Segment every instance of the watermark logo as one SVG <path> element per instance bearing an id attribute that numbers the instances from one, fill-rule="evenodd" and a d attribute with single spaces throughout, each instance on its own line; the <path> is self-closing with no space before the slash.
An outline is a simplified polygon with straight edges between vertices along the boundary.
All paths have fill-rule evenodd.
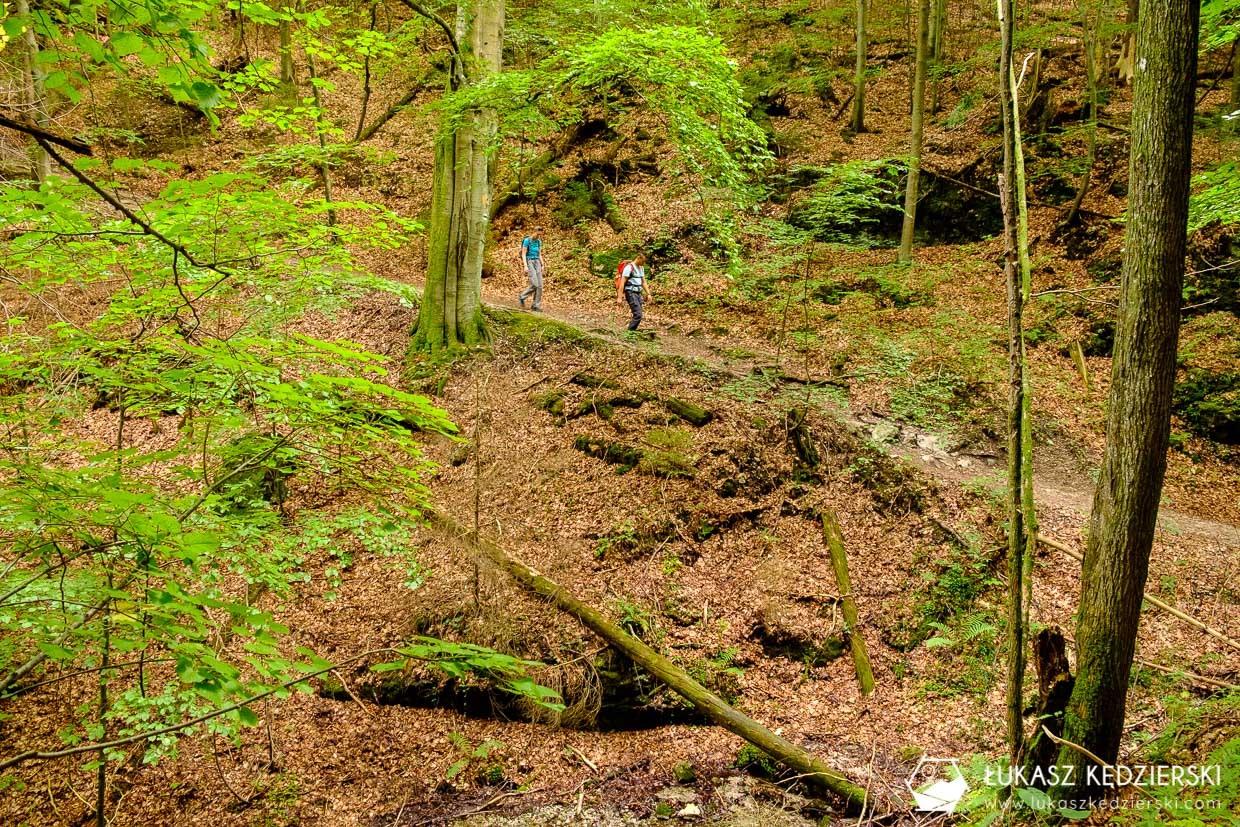
<path id="1" fill-rule="evenodd" d="M 968 785 L 955 758 L 932 758 L 923 756 L 905 783 L 914 799 L 917 810 L 925 812 L 952 814 L 960 801 L 968 790 Z"/>

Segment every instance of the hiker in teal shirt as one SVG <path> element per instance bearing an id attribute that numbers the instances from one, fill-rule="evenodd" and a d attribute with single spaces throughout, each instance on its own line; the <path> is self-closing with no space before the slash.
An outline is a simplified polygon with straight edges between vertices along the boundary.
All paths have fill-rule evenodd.
<path id="1" fill-rule="evenodd" d="M 643 299 L 649 299 L 650 292 L 646 284 L 646 275 L 645 271 L 646 257 L 640 253 L 634 260 L 625 264 L 621 272 L 621 276 L 617 283 L 617 300 L 622 306 L 627 303 L 631 313 L 631 318 L 627 329 L 632 331 L 637 329 L 643 318 Z"/>
<path id="2" fill-rule="evenodd" d="M 525 307 L 526 299 L 533 295 L 532 311 L 541 311 L 543 284 L 544 266 L 541 251 L 541 237 L 542 227 L 536 228 L 531 235 L 523 239 L 520 249 L 520 260 L 526 271 L 529 287 L 518 295 L 518 301 L 521 307 Z"/>

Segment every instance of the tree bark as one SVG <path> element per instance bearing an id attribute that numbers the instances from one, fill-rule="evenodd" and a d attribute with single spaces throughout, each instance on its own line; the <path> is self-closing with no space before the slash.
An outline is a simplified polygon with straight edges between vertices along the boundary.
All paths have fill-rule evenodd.
<path id="1" fill-rule="evenodd" d="M 46 71 L 36 62 L 40 50 L 34 28 L 28 0 L 17 0 L 15 6 L 16 16 L 26 21 L 22 37 L 21 65 L 27 109 L 35 126 L 46 129 L 50 121 L 44 85 Z M 33 171 L 37 180 L 41 183 L 46 182 L 51 175 L 51 160 L 47 153 L 37 145 L 31 149 Z"/>
<path id="2" fill-rule="evenodd" d="M 1030 270 L 1028 255 L 1024 171 L 1016 78 L 1012 54 L 1015 22 L 1013 0 L 998 0 L 998 14 L 1001 31 L 1000 102 L 1003 131 L 1003 173 L 998 185 L 1004 222 L 1004 268 L 1008 305 L 1009 385 L 1007 442 L 1008 550 L 1008 621 L 1007 728 L 1010 766 L 1019 766 L 1024 747 L 1023 702 L 1023 682 L 1025 671 L 1025 635 L 1031 574 L 1030 539 L 1034 531 L 1032 469 L 1032 442 L 1029 417 L 1029 399 L 1023 333 L 1023 308 L 1029 292 Z"/>
<path id="3" fill-rule="evenodd" d="M 1110 763 L 1116 760 L 1123 728 L 1126 695 L 1165 468 L 1184 270 L 1200 1 L 1145 4 L 1138 19 L 1131 143 L 1129 213 L 1107 422 L 1107 443 L 1090 517 L 1077 628 L 1078 676 L 1065 718 L 1065 737 Z M 1088 794 L 1100 791 L 1083 773 L 1093 763 L 1067 746 L 1060 753 L 1059 764 L 1076 766 L 1075 789 Z"/>
<path id="4" fill-rule="evenodd" d="M 1128 0 L 1126 25 L 1127 30 L 1123 36 L 1124 40 L 1115 67 L 1118 85 L 1127 85 L 1132 80 L 1134 73 L 1135 54 L 1137 47 L 1137 34 L 1136 29 L 1139 19 L 1139 0 Z"/>
<path id="5" fill-rule="evenodd" d="M 435 513 L 430 516 L 435 524 L 463 540 L 499 568 L 511 576 L 525 589 L 549 601 L 559 609 L 572 616 L 685 699 L 716 724 L 741 737 L 796 772 L 805 775 L 805 780 L 843 799 L 850 813 L 859 811 L 867 801 L 867 792 L 811 754 L 739 712 L 704 687 L 665 657 L 623 630 L 595 609 L 577 599 L 561 586 L 508 554 L 495 543 L 467 530 L 446 514 Z M 869 807 L 877 803 L 869 798 Z"/>
<path id="6" fill-rule="evenodd" d="M 919 183 L 924 117 L 924 100 L 928 45 L 928 25 L 930 0 L 919 0 L 917 32 L 916 60 L 912 99 L 911 150 L 905 201 L 901 243 L 898 254 L 898 261 L 904 263 L 911 261 Z"/>
<path id="7" fill-rule="evenodd" d="M 867 0 L 857 0 L 856 23 L 856 47 L 853 103 L 850 128 L 855 133 L 865 132 L 864 115 L 867 54 L 866 8 Z"/>
<path id="8" fill-rule="evenodd" d="M 821 516 L 825 541 L 828 546 L 839 590 L 852 656 L 862 695 L 866 696 L 874 692 L 875 684 L 871 665 L 863 636 L 859 633 L 859 618 L 856 603 L 853 597 L 842 533 L 836 516 L 832 510 L 826 508 Z"/>
<path id="9" fill-rule="evenodd" d="M 945 32 L 947 23 L 946 0 L 933 0 L 933 7 L 930 19 L 930 32 L 928 37 L 930 66 L 936 70 L 943 64 L 945 45 Z M 937 70 L 931 84 L 931 101 L 930 110 L 932 114 L 937 114 L 940 110 L 940 91 L 941 81 Z"/>
<path id="10" fill-rule="evenodd" d="M 280 63 L 280 84 L 288 90 L 292 90 L 296 84 L 295 68 L 293 60 L 292 19 L 281 19 L 278 25 L 278 32 Z M 292 0 L 286 0 L 281 10 L 286 15 L 292 15 Z"/>
<path id="11" fill-rule="evenodd" d="M 315 123 L 318 142 L 322 155 L 317 166 L 324 189 L 324 200 L 328 206 L 327 213 L 327 222 L 329 226 L 335 227 L 337 223 L 337 217 L 335 209 L 331 207 L 333 200 L 333 188 L 330 170 L 326 155 L 327 146 L 325 133 L 327 126 L 319 87 L 314 56 L 311 52 L 306 52 L 315 113 Z"/>
<path id="12" fill-rule="evenodd" d="M 1095 13 L 1090 15 L 1090 0 L 1083 0 L 1082 5 L 1082 40 L 1085 59 L 1086 77 L 1087 119 L 1089 131 L 1088 149 L 1085 169 L 1069 212 L 1063 222 L 1063 226 L 1071 226 L 1077 219 L 1092 178 L 1092 171 L 1097 158 L 1098 105 L 1099 89 L 1096 56 L 1096 42 L 1099 34 L 1100 12 L 1095 9 Z"/>
<path id="13" fill-rule="evenodd" d="M 488 226 L 491 179 L 490 146 L 497 131 L 497 118 L 493 109 L 468 112 L 456 129 L 441 131 L 435 142 L 435 159 L 431 222 L 426 279 L 413 345 L 417 349 L 434 352 L 463 345 L 471 346 L 485 339 L 481 308 L 481 273 Z M 503 0 L 475 0 L 472 6 L 459 5 L 455 39 L 461 50 L 455 54 L 448 90 L 455 91 L 461 86 L 500 71 L 505 13 Z"/>

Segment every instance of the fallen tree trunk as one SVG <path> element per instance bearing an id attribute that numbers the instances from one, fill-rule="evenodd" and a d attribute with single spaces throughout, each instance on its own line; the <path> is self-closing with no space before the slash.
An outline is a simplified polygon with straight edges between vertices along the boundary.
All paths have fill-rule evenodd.
<path id="1" fill-rule="evenodd" d="M 1145 601 L 1217 639 L 1234 649 L 1240 650 L 1240 643 L 1219 631 L 1173 607 L 1146 591 L 1143 596 Z M 1084 558 L 1080 553 L 1059 542 L 1039 534 L 1036 539 L 1049 547 L 1060 551 L 1079 562 L 1083 562 Z"/>
<path id="2" fill-rule="evenodd" d="M 847 625 L 846 631 L 862 695 L 867 696 L 873 692 L 875 684 L 871 665 L 864 640 L 858 628 L 859 622 L 857 607 L 852 593 L 841 529 L 836 516 L 832 510 L 825 508 L 821 515 L 824 538 L 828 546 L 838 585 L 845 621 Z"/>
<path id="3" fill-rule="evenodd" d="M 625 632 L 594 608 L 578 600 L 563 588 L 537 571 L 511 556 L 497 544 L 466 529 L 449 516 L 432 511 L 430 518 L 433 524 L 464 541 L 488 560 L 514 578 L 523 588 L 548 600 L 559 609 L 572 616 L 685 699 L 713 722 L 744 739 L 819 787 L 843 799 L 849 812 L 857 812 L 867 805 L 867 792 L 811 754 L 734 709 L 666 658 L 641 641 Z"/>

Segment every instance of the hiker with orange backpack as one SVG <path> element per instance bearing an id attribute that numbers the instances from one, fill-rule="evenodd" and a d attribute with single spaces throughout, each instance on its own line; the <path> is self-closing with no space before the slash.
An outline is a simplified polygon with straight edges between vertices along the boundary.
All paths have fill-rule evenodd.
<path id="1" fill-rule="evenodd" d="M 650 294 L 645 281 L 645 271 L 646 257 L 640 253 L 633 261 L 621 261 L 617 269 L 616 285 L 617 289 L 617 301 L 622 307 L 626 302 L 632 314 L 627 330 L 633 331 L 637 329 L 643 318 L 643 298 L 649 300 Z"/>

